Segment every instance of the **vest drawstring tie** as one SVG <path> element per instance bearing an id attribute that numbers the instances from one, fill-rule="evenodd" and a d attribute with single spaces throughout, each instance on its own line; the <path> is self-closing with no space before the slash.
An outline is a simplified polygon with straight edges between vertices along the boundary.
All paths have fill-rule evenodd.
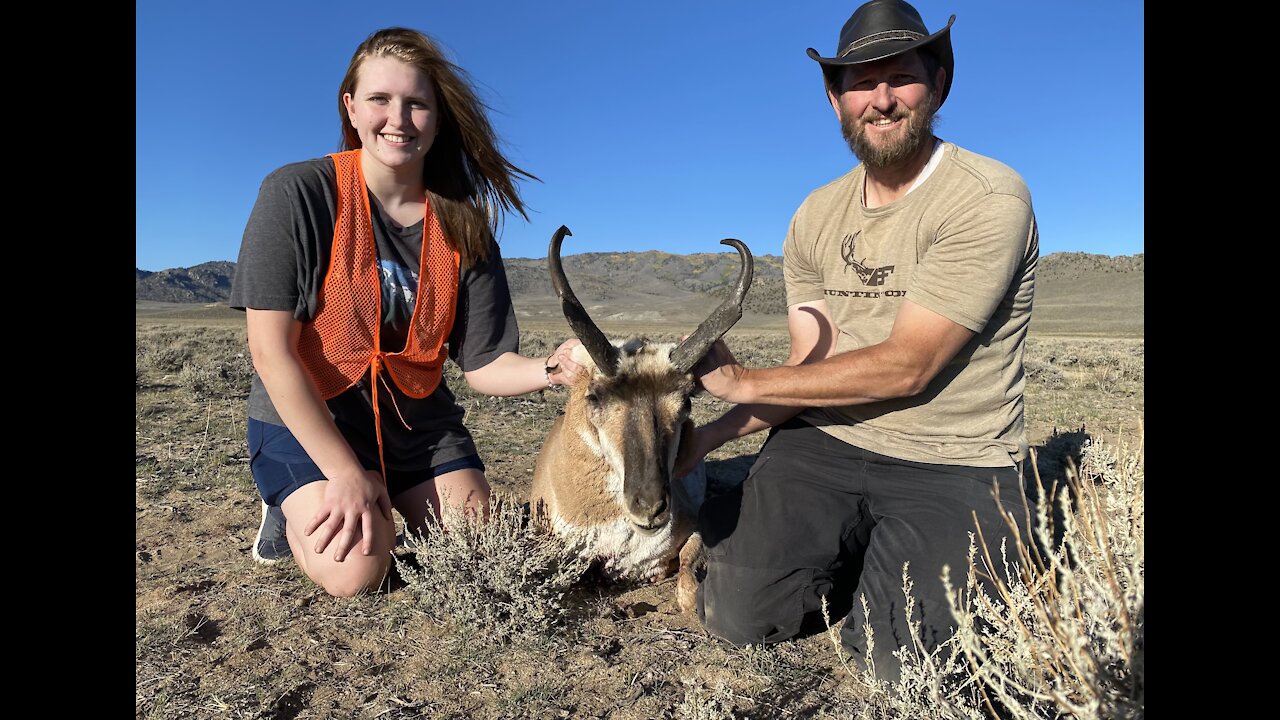
<path id="1" fill-rule="evenodd" d="M 387 475 L 383 445 L 379 401 L 378 384 L 381 368 L 381 353 L 376 351 L 370 363 L 371 383 L 371 394 L 375 424 L 376 443 L 378 448 L 379 463 L 383 481 L 385 487 L 387 483 Z"/>
<path id="2" fill-rule="evenodd" d="M 387 354 L 378 350 L 370 361 L 371 385 L 371 393 L 375 425 L 380 467 L 385 486 L 387 479 L 387 474 L 383 442 L 378 387 L 380 383 L 384 385 L 392 403 L 392 407 L 401 423 L 406 429 L 412 431 L 412 427 L 407 423 L 398 407 L 394 393 L 381 374 L 384 368 L 383 357 Z"/>
<path id="3" fill-rule="evenodd" d="M 404 418 L 402 412 L 399 410 L 395 395 L 385 378 L 379 375 L 378 379 L 386 388 L 391 400 L 393 408 L 396 412 L 398 418 L 405 429 L 411 431 L 414 429 L 410 426 Z"/>

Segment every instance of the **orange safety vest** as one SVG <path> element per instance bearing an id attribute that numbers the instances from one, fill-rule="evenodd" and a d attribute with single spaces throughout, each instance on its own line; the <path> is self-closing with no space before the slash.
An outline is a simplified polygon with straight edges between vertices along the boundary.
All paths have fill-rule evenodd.
<path id="1" fill-rule="evenodd" d="M 460 255 L 446 240 L 437 216 L 427 202 L 420 258 L 418 290 L 405 345 L 400 352 L 384 352 L 380 345 L 382 321 L 380 281 L 368 194 L 358 149 L 329 155 L 336 167 L 337 209 L 331 254 L 314 318 L 303 324 L 298 344 L 299 357 L 325 400 L 336 397 L 369 372 L 381 462 L 382 446 L 378 391 L 384 368 L 401 391 L 412 398 L 425 398 L 439 385 L 446 354 L 442 348 L 454 322 L 457 302 Z"/>

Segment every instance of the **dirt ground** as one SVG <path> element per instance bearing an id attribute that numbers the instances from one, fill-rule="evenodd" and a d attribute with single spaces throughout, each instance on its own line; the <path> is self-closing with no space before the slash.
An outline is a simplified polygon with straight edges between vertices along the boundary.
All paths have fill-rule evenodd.
<path id="1" fill-rule="evenodd" d="M 395 576 L 386 591 L 347 600 L 329 598 L 289 563 L 266 568 L 253 562 L 248 551 L 259 521 L 259 502 L 249 472 L 244 436 L 248 364 L 242 326 L 224 321 L 140 315 L 136 321 L 136 656 L 135 715 L 140 718 L 611 718 L 850 717 L 859 708 L 860 684 L 843 667 L 828 636 L 819 634 L 768 648 L 730 648 L 711 637 L 676 607 L 674 580 L 655 585 L 617 586 L 583 583 L 566 599 L 568 614 L 551 632 L 492 632 L 437 622 Z M 1028 364 L 1028 426 L 1032 445 L 1050 445 L 1041 465 L 1051 472 L 1089 432 L 1135 432 L 1144 414 L 1142 339 L 1036 338 Z M 554 392 L 506 400 L 475 396 L 455 376 L 449 384 L 458 391 L 496 493 L 522 498 L 528 491 L 537 450 L 563 399 Z M 786 353 L 785 334 L 763 331 L 730 336 L 736 353 L 747 364 L 778 363 Z M 726 445 L 708 459 L 712 481 L 729 482 L 745 474 L 762 437 Z M 522 337 L 528 355 L 544 354 L 560 336 L 553 331 L 532 331 Z M 695 398 L 695 419 L 706 421 L 725 409 L 717 400 Z"/>

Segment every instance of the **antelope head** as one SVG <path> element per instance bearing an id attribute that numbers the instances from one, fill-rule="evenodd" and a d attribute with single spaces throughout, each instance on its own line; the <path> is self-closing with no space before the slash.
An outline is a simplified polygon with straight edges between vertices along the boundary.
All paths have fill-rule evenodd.
<path id="1" fill-rule="evenodd" d="M 606 495 L 615 499 L 632 525 L 641 532 L 662 529 L 672 518 L 671 476 L 681 447 L 687 446 L 694 427 L 689 415 L 695 385 L 691 370 L 716 341 L 742 317 L 742 301 L 751 283 L 754 259 L 745 244 L 733 238 L 720 241 L 735 248 L 741 256 L 740 274 L 732 294 L 681 343 L 656 343 L 639 336 L 616 343 L 610 341 L 592 320 L 574 294 L 564 274 L 559 252 L 564 238 L 572 233 L 562 225 L 554 234 L 549 247 L 549 272 L 567 321 L 582 344 L 576 351 L 575 357 L 588 368 L 571 389 L 565 412 L 563 432 L 576 434 L 604 467 Z"/>

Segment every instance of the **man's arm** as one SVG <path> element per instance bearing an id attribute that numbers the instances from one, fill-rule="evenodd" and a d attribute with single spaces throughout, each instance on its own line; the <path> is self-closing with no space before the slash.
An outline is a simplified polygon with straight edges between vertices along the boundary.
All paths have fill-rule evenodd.
<path id="1" fill-rule="evenodd" d="M 799 303 L 788 308 L 788 329 L 790 337 L 790 354 L 780 367 L 795 367 L 808 363 L 815 363 L 831 356 L 834 350 L 837 331 L 824 299 L 815 302 Z M 714 437 L 722 437 L 716 446 L 733 439 L 775 426 L 798 414 L 804 408 L 802 404 L 787 406 L 780 403 L 739 404 L 705 427 L 706 432 Z M 723 351 L 728 351 L 724 343 L 715 343 L 700 367 L 714 367 Z"/>
<path id="2" fill-rule="evenodd" d="M 781 424 L 800 412 L 804 407 L 757 404 L 739 404 L 717 419 L 695 430 L 692 451 L 687 453 L 682 452 L 680 464 L 676 469 L 677 477 L 686 474 L 708 453 L 729 441 Z M 788 329 L 790 337 L 790 354 L 782 366 L 787 367 L 816 362 L 830 356 L 834 349 L 837 330 L 832 320 L 825 299 L 812 302 L 798 303 L 788 308 Z M 703 367 L 715 367 L 719 362 L 719 352 L 728 350 L 719 340 L 695 370 L 699 372 Z"/>
<path id="3" fill-rule="evenodd" d="M 890 336 L 878 344 L 828 357 L 816 362 L 761 369 L 747 369 L 738 364 L 722 343 L 718 343 L 699 367 L 699 381 L 708 392 L 728 402 L 784 407 L 794 415 L 795 407 L 821 407 L 860 404 L 916 395 L 924 390 L 935 377 L 976 334 L 972 331 L 918 304 L 905 299 L 896 317 Z"/>

